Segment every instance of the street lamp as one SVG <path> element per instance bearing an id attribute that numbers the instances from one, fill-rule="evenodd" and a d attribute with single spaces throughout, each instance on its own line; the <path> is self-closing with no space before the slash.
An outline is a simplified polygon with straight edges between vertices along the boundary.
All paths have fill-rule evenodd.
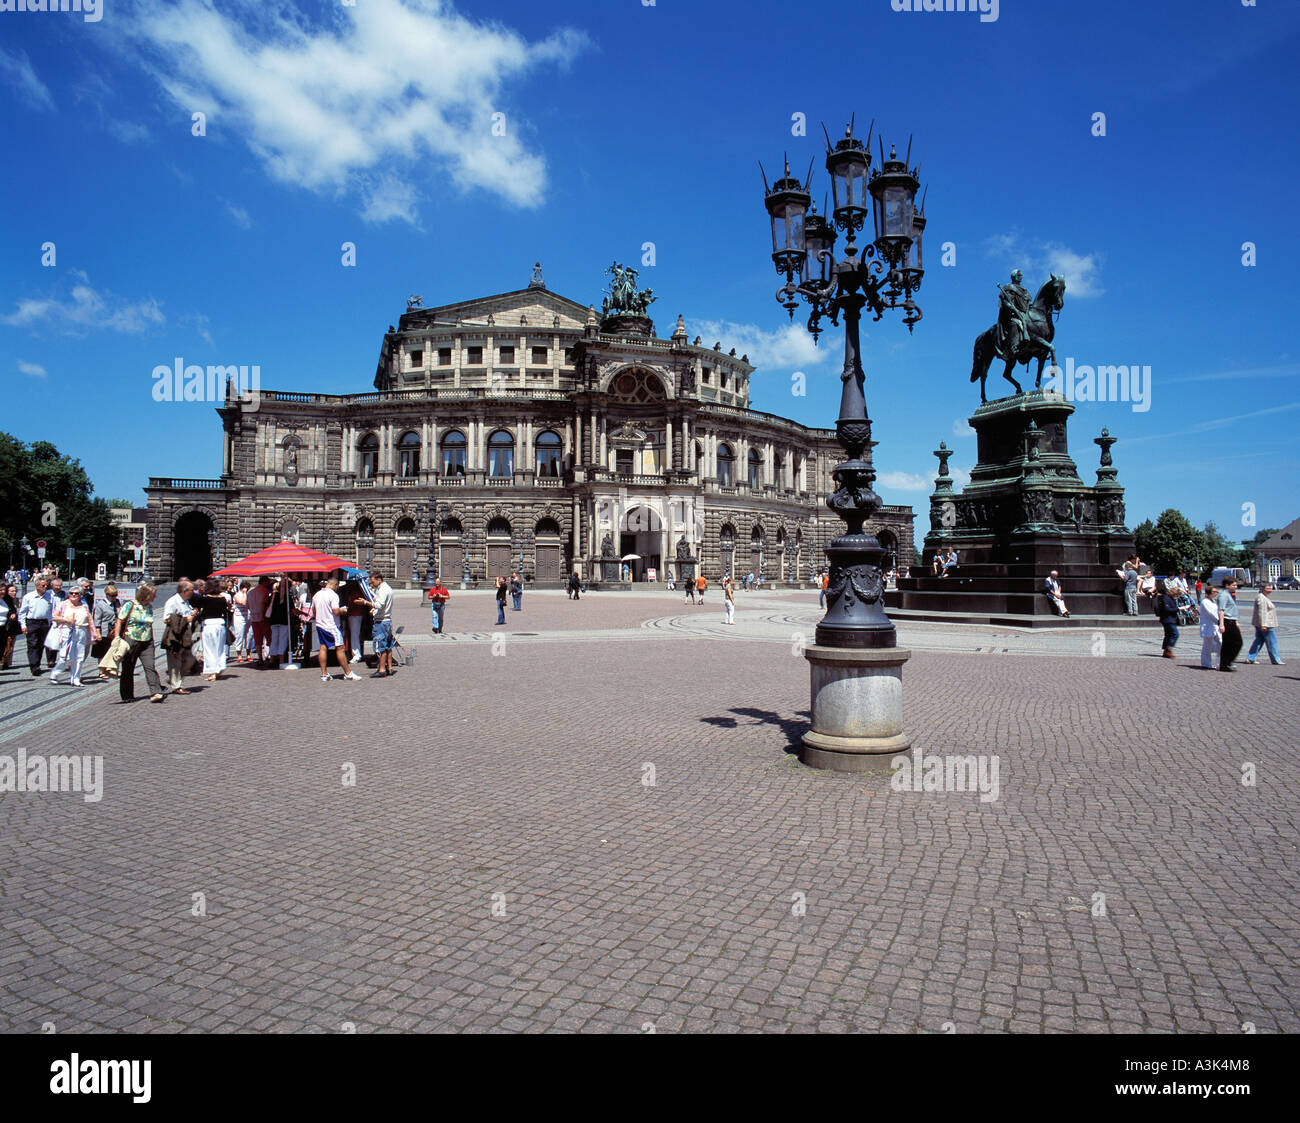
<path id="1" fill-rule="evenodd" d="M 901 668 L 911 653 L 897 647 L 896 629 L 884 611 L 884 566 L 889 552 L 862 528 L 883 503 L 871 487 L 877 475 L 870 461 L 871 424 L 866 407 L 860 348 L 860 318 L 866 307 L 878 322 L 887 310 L 900 309 L 910 333 L 923 314 L 912 298 L 923 278 L 921 239 L 926 223 L 915 204 L 919 172 L 909 167 L 911 147 L 901 161 L 892 145 L 887 160 L 880 144 L 881 166 L 873 172 L 869 145 L 855 138 L 851 119 L 843 138 L 833 145 L 826 133 L 826 166 L 831 182 L 833 224 L 815 213 L 811 200 L 811 175 L 804 186 L 791 177 L 787 161 L 782 178 L 769 187 L 764 173 L 765 206 L 771 219 L 774 266 L 787 282 L 775 295 L 792 319 L 801 299 L 811 308 L 806 326 L 816 342 L 824 316 L 835 326 L 844 315 L 845 348 L 836 438 L 848 457 L 830 473 L 837 487 L 826 502 L 847 527 L 825 550 L 831 565 L 825 615 L 816 628 L 815 643 L 805 649 L 812 681 L 812 728 L 803 738 L 802 761 L 818 767 L 857 772 L 874 768 L 876 755 L 904 751 L 912 742 L 902 733 Z M 855 240 L 871 210 L 874 236 L 860 252 Z M 842 259 L 835 261 L 836 229 L 847 235 Z"/>
<path id="2" fill-rule="evenodd" d="M 877 473 L 862 457 L 871 442 L 871 424 L 866 411 L 859 328 L 862 309 L 869 308 L 878 322 L 887 309 L 902 309 L 909 333 L 923 315 L 912 298 L 923 276 L 920 242 L 925 220 L 916 209 L 917 173 L 892 150 L 873 173 L 869 149 L 853 135 L 853 122 L 833 148 L 828 135 L 826 163 L 833 191 L 833 225 L 812 211 L 809 189 L 790 176 L 787 163 L 784 176 L 769 188 L 764 174 L 765 202 L 772 223 L 774 265 L 787 280 L 776 296 L 792 318 L 801 298 L 811 307 L 807 327 L 816 340 L 824 316 L 837 326 L 841 313 L 845 322 L 845 357 L 841 376 L 843 388 L 835 435 L 849 458 L 831 473 L 838 486 L 827 503 L 847 525 L 847 533 L 834 540 L 827 551 L 832 563 L 827 613 L 815 630 L 818 645 L 855 648 L 896 647 L 896 631 L 883 610 L 882 564 L 887 552 L 861 527 L 882 505 L 871 486 Z M 855 240 L 868 214 L 869 196 L 875 237 L 860 253 Z M 847 233 L 843 260 L 834 261 L 835 228 Z"/>

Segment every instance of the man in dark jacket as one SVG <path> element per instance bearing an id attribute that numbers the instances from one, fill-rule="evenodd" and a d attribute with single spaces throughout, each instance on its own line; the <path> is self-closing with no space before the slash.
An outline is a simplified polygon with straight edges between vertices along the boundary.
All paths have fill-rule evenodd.
<path id="1" fill-rule="evenodd" d="M 498 609 L 498 616 L 497 625 L 505 625 L 505 605 L 508 588 L 506 578 L 502 576 L 497 578 L 495 595 Z"/>

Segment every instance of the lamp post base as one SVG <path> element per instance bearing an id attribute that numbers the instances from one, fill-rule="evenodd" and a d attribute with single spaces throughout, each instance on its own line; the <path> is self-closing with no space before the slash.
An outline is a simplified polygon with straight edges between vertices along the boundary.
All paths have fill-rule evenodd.
<path id="1" fill-rule="evenodd" d="M 907 751 L 912 739 L 902 732 L 902 666 L 910 657 L 910 650 L 898 648 L 840 648 L 812 645 L 803 652 L 810 665 L 812 723 L 810 731 L 802 737 L 801 762 L 812 767 L 853 773 L 877 770 L 885 766 L 880 757 Z"/>

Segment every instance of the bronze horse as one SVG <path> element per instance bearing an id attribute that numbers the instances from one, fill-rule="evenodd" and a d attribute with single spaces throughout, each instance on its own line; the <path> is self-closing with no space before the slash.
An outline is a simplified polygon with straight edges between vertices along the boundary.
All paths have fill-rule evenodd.
<path id="1" fill-rule="evenodd" d="M 1014 355 L 1005 355 L 997 345 L 998 328 L 997 324 L 980 334 L 975 341 L 970 382 L 980 381 L 981 403 L 986 402 L 985 383 L 992 360 L 995 356 L 1006 361 L 1003 377 L 1013 385 L 1017 393 L 1023 393 L 1022 386 L 1012 377 L 1012 370 L 1017 363 L 1027 365 L 1033 357 L 1038 360 L 1035 388 L 1040 388 L 1044 364 L 1049 359 L 1055 366 L 1056 357 L 1052 342 L 1055 333 L 1052 313 L 1061 311 L 1066 284 L 1063 278 L 1053 274 L 1040 289 L 1024 315 L 1030 334 L 1018 343 Z"/>

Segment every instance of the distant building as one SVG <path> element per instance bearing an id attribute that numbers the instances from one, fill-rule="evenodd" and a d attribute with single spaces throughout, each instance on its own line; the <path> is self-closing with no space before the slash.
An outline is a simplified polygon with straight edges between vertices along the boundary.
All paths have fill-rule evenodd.
<path id="1" fill-rule="evenodd" d="M 241 397 L 233 383 L 219 412 L 226 437 L 220 478 L 151 478 L 148 486 L 150 559 L 155 577 L 196 576 L 285 538 L 348 557 L 407 582 L 433 568 L 449 583 L 524 570 L 530 580 L 558 582 L 574 569 L 587 579 L 616 581 L 625 563 L 633 581 L 686 575 L 701 564 L 708 579 L 754 571 L 770 580 L 807 581 L 825 562 L 823 549 L 844 526 L 825 506 L 833 465 L 845 457 L 832 432 L 750 409 L 748 357 L 689 338 L 682 317 L 665 340 L 646 317 L 597 317 L 595 309 L 548 291 L 537 269 L 528 288 L 425 309 L 417 297 L 383 339 L 372 393 L 340 395 L 264 390 Z M 884 506 L 869 527 L 901 568 L 913 563 L 912 508 Z"/>
<path id="2" fill-rule="evenodd" d="M 122 530 L 121 574 L 123 578 L 136 579 L 147 571 L 148 549 L 148 508 L 123 508 L 109 508 L 114 525 Z"/>
<path id="3" fill-rule="evenodd" d="M 1300 577 L 1300 519 L 1297 519 L 1261 543 L 1255 545 L 1255 578 L 1257 584 L 1269 579 L 1275 583 L 1282 576 Z"/>

